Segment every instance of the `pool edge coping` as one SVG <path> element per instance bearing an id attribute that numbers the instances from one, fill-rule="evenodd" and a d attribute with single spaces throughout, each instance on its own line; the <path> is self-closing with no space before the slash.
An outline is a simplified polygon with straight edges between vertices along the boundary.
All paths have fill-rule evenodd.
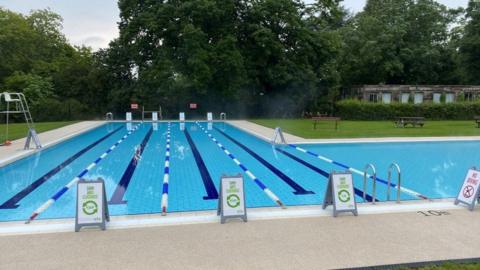
<path id="1" fill-rule="evenodd" d="M 133 229 L 164 226 L 190 225 L 197 224 L 216 223 L 220 221 L 215 210 L 207 210 L 205 211 L 175 212 L 170 213 L 166 216 L 162 216 L 161 213 L 134 215 L 127 215 L 111 216 L 111 221 L 107 223 L 107 229 Z M 448 199 L 436 199 L 428 201 L 417 200 L 409 201 L 403 201 L 399 204 L 394 202 L 380 202 L 375 204 L 367 203 L 359 203 L 358 206 L 359 215 L 406 213 L 434 210 L 460 210 L 469 211 L 466 207 L 455 205 L 453 197 Z M 22 221 L 16 221 L 0 222 L 0 236 L 27 235 L 49 233 L 74 232 L 75 218 L 65 218 L 63 219 L 51 219 L 37 220 L 30 224 L 26 224 Z M 333 217 L 333 209 L 329 207 L 323 211 L 321 205 L 306 205 L 302 206 L 290 206 L 285 209 L 275 207 L 247 208 L 248 218 L 250 221 L 284 219 L 297 218 Z M 354 217 L 353 215 L 343 214 L 339 217 Z"/>

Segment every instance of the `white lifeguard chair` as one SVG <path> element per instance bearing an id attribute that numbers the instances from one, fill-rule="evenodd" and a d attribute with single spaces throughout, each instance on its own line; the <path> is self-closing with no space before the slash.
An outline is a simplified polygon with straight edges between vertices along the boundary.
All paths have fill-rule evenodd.
<path id="1" fill-rule="evenodd" d="M 213 122 L 213 116 L 212 112 L 207 112 L 207 121 L 209 122 Z"/>
<path id="2" fill-rule="evenodd" d="M 38 137 L 34 124 L 33 119 L 30 112 L 28 104 L 25 97 L 23 93 L 12 93 L 4 92 L 0 94 L 0 108 L 7 108 L 3 111 L 0 111 L 1 114 L 6 114 L 6 135 L 5 142 L 1 145 L 9 145 L 11 144 L 8 139 L 9 117 L 10 114 L 23 114 L 28 128 L 28 132 L 27 137 L 24 148 L 25 150 L 30 149 L 30 144 L 32 140 L 35 144 L 37 149 L 43 148 Z M 10 109 L 13 108 L 9 105 L 14 105 L 15 109 Z M 6 105 L 2 105 L 3 102 Z"/>
<path id="3" fill-rule="evenodd" d="M 185 113 L 184 112 L 180 112 L 179 115 L 179 121 L 181 122 L 185 122 Z"/>

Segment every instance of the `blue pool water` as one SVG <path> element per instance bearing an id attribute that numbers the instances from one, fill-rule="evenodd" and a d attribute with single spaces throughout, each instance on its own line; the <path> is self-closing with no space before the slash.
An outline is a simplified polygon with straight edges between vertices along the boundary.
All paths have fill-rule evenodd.
<path id="1" fill-rule="evenodd" d="M 402 167 L 402 186 L 431 198 L 455 197 L 467 170 L 480 158 L 476 140 L 449 142 L 366 143 L 344 144 L 308 144 L 301 147 L 348 166 L 362 170 L 367 162 L 375 164 L 380 178 L 386 179 L 388 165 L 395 161 Z M 41 205 L 94 161 L 128 132 L 126 123 L 110 123 L 0 168 L 0 221 L 25 220 Z M 199 123 L 209 132 L 245 166 L 288 206 L 321 204 L 326 188 L 328 172 L 345 170 L 340 166 L 326 162 L 288 146 L 274 146 L 226 123 L 218 122 L 210 126 L 206 123 Z M 160 213 L 165 154 L 167 123 L 136 123 L 140 127 L 86 175 L 87 180 L 102 177 L 105 181 L 110 213 L 116 215 Z M 194 123 L 181 124 L 175 121 L 171 125 L 171 146 L 168 212 L 216 209 L 220 176 L 224 174 L 232 175 L 244 172 Z M 75 213 L 76 186 L 73 186 L 38 218 L 58 218 L 73 217 Z M 246 207 L 267 207 L 276 205 L 257 184 L 245 175 Z M 377 182 L 377 200 L 386 201 L 387 184 Z M 354 183 L 357 190 L 357 202 L 362 202 L 362 177 L 354 174 Z M 131 160 L 140 145 L 143 149 L 140 160 L 132 167 Z M 403 191 L 400 199 L 410 200 L 419 198 Z M 369 181 L 368 198 L 371 194 L 371 181 Z M 392 189 L 392 199 L 395 199 L 395 189 Z"/>

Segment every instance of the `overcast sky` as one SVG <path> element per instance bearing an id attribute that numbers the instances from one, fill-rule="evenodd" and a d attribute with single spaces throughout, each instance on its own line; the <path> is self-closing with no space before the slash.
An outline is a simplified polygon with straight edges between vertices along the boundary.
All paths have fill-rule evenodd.
<path id="1" fill-rule="evenodd" d="M 15 11 L 27 14 L 33 9 L 43 9 L 48 7 L 53 11 L 59 14 L 63 17 L 64 21 L 63 25 L 64 27 L 63 31 L 71 43 L 78 45 L 86 45 L 96 49 L 108 46 L 109 41 L 118 36 L 117 22 L 119 21 L 119 12 L 116 0 L 0 0 L 0 6 Z M 353 12 L 361 11 L 367 0 L 344 0 L 343 5 Z M 469 0 L 436 0 L 452 8 L 461 6 L 466 7 Z M 306 2 L 311 2 L 314 0 L 306 0 Z"/>

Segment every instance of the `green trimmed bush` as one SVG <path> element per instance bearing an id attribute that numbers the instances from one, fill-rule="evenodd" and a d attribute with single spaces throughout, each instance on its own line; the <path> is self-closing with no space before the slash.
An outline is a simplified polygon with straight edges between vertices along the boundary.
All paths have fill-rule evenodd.
<path id="1" fill-rule="evenodd" d="M 445 104 L 424 103 L 420 104 L 413 104 L 393 103 L 389 104 L 377 103 L 373 103 L 356 100 L 343 100 L 336 103 L 336 115 L 346 120 L 391 120 L 397 117 L 424 117 L 433 120 L 470 120 L 476 115 L 480 115 L 480 102 L 457 102 Z"/>

